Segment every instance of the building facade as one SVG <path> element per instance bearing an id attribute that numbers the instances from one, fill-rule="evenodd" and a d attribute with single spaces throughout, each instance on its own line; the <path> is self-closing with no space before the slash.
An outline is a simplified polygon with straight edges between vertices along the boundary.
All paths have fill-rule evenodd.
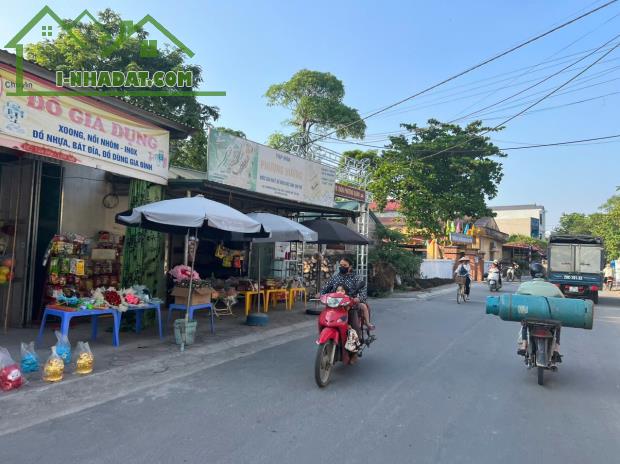
<path id="1" fill-rule="evenodd" d="M 528 205 L 500 206 L 490 208 L 495 214 L 495 221 L 498 227 L 501 231 L 510 235 L 523 235 L 538 239 L 544 238 L 546 229 L 546 222 L 545 218 L 546 212 L 544 206 L 533 204 Z"/>

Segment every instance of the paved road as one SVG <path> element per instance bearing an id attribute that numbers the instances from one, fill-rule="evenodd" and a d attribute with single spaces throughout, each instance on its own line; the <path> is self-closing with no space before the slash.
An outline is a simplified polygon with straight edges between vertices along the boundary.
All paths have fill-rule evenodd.
<path id="1" fill-rule="evenodd" d="M 329 388 L 319 390 L 313 381 L 314 342 L 310 336 L 146 390 L 0 438 L 1 462 L 92 463 L 315 463 L 328 462 L 353 463 L 548 463 L 619 462 L 620 442 L 620 299 L 603 297 L 597 309 L 594 330 L 563 329 L 562 340 L 564 363 L 558 372 L 547 375 L 545 387 L 537 386 L 535 371 L 527 371 L 515 353 L 518 325 L 484 314 L 485 287 L 476 286 L 470 303 L 457 306 L 451 293 L 425 301 L 406 299 L 380 300 L 374 307 L 379 339 L 355 367 L 338 367 Z"/>

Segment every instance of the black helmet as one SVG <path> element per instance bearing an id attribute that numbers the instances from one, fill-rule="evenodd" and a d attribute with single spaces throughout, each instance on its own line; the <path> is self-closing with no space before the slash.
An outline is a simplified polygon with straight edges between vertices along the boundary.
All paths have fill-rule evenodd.
<path id="1" fill-rule="evenodd" d="M 545 276 L 545 272 L 544 268 L 541 263 L 532 263 L 530 266 L 530 272 L 532 277 L 540 278 Z"/>

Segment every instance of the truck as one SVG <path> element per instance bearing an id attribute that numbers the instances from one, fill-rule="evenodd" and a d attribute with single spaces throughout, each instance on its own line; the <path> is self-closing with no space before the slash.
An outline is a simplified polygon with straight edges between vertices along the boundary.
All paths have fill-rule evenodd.
<path id="1" fill-rule="evenodd" d="M 556 285 L 566 297 L 572 297 L 592 300 L 594 304 L 598 303 L 598 292 L 603 286 L 603 272 L 605 256 L 603 239 L 598 237 L 583 235 L 565 235 L 555 234 L 550 237 L 547 253 L 548 261 L 547 277 L 548 281 Z"/>

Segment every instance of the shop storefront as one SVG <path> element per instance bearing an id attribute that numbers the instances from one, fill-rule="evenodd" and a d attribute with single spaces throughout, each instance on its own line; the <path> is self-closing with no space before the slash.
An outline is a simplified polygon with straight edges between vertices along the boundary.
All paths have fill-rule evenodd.
<path id="1" fill-rule="evenodd" d="M 209 134 L 208 168 L 204 172 L 172 167 L 166 195 L 173 197 L 201 194 L 208 198 L 228 205 L 243 212 L 268 212 L 300 221 L 314 217 L 355 219 L 361 215 L 359 207 L 349 210 L 335 207 L 336 169 L 332 167 L 275 150 L 248 140 L 211 130 Z M 308 265 L 317 248 L 306 244 L 293 242 L 254 244 L 239 242 L 211 242 L 202 242 L 197 257 L 196 267 L 201 277 L 212 278 L 220 286 L 234 286 L 242 289 L 249 285 L 248 278 L 256 279 L 259 274 L 266 277 L 268 286 L 297 285 L 292 280 L 310 276 L 312 272 Z M 171 237 L 167 263 L 171 267 L 184 261 L 185 247 L 183 237 Z"/>
<path id="2" fill-rule="evenodd" d="M 0 265 L 0 323 L 6 327 L 27 325 L 38 319 L 42 305 L 54 290 L 69 286 L 82 294 L 97 286 L 120 285 L 125 229 L 114 223 L 115 214 L 130 207 L 130 189 L 136 189 L 135 180 L 142 181 L 147 190 L 162 190 L 168 179 L 169 139 L 188 136 L 188 128 L 115 99 L 99 97 L 8 96 L 7 92 L 15 89 L 15 56 L 0 50 Z M 41 91 L 56 90 L 53 73 L 31 63 L 24 62 L 25 91 Z"/>

